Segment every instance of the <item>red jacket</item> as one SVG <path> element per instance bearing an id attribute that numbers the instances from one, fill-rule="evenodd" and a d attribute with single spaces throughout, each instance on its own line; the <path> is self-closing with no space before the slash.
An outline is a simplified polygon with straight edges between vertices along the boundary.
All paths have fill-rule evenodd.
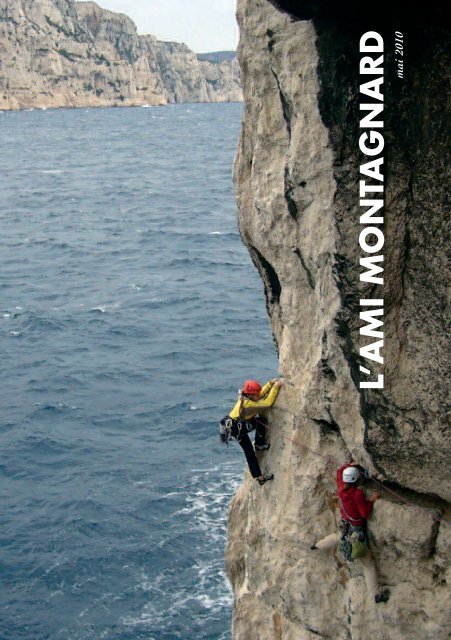
<path id="1" fill-rule="evenodd" d="M 343 470 L 350 465 L 346 464 L 337 469 L 336 476 L 338 495 L 340 502 L 340 510 L 342 519 L 348 521 L 351 525 L 356 526 L 363 525 L 365 520 L 369 517 L 373 508 L 373 502 L 367 499 L 363 491 L 355 486 L 344 483 L 342 479 Z"/>

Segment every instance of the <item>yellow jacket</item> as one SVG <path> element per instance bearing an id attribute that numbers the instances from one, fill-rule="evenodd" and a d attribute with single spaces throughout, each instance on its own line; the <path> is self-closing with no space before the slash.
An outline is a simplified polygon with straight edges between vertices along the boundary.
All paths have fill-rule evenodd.
<path id="1" fill-rule="evenodd" d="M 260 393 L 260 398 L 258 401 L 254 401 L 244 395 L 243 400 L 239 397 L 233 409 L 229 414 L 231 418 L 237 420 L 242 419 L 249 420 L 256 416 L 259 411 L 270 407 L 274 404 L 278 395 L 280 388 L 279 386 L 275 386 L 273 381 L 268 381 L 263 387 Z M 240 413 L 240 407 L 241 409 L 241 416 Z"/>

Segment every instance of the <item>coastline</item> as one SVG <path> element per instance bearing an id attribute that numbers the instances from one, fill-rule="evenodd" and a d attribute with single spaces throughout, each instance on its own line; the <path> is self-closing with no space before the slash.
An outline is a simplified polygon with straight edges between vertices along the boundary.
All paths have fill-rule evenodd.
<path id="1" fill-rule="evenodd" d="M 94 3 L 42 0 L 24 5 L 18 0 L 0 0 L 0 44 L 2 51 L 0 70 L 0 110 L 11 110 L 35 108 L 135 106 L 193 102 L 225 102 L 243 99 L 239 66 L 234 51 L 197 54 L 182 43 L 162 41 L 151 35 L 139 35 L 133 21 L 125 15 L 105 10 Z"/>
<path id="2" fill-rule="evenodd" d="M 119 108 L 154 108 L 172 106 L 182 104 L 186 105 L 193 104 L 243 104 L 244 100 L 216 100 L 214 101 L 197 101 L 175 102 L 161 102 L 153 104 L 145 103 L 116 103 L 110 104 L 106 103 L 102 104 L 93 104 L 89 103 L 77 105 L 58 105 L 22 107 L 0 108 L 0 113 L 21 112 L 41 111 L 67 109 L 86 109 Z"/>

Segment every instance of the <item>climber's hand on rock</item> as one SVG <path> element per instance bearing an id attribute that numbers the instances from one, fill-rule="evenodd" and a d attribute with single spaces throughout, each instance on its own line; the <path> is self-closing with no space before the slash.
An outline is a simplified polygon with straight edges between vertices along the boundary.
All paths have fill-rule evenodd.
<path id="1" fill-rule="evenodd" d="M 285 380 L 282 378 L 280 378 L 275 381 L 274 386 L 278 387 L 282 387 L 285 383 Z"/>
<path id="2" fill-rule="evenodd" d="M 381 498 L 381 495 L 378 493 L 376 493 L 369 497 L 369 499 L 372 503 L 373 501 L 373 503 Z"/>

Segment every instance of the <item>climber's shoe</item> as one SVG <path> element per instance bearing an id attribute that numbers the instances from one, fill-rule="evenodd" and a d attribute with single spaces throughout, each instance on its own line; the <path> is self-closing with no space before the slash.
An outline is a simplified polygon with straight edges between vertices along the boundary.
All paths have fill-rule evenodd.
<path id="1" fill-rule="evenodd" d="M 274 476 L 274 474 L 265 474 L 262 479 L 258 478 L 257 479 L 260 485 L 264 485 L 267 481 L 273 480 Z"/>
<path id="2" fill-rule="evenodd" d="M 316 544 L 314 544 L 310 546 L 310 549 L 313 550 L 318 550 L 318 546 L 317 548 Z"/>
<path id="3" fill-rule="evenodd" d="M 375 598 L 375 602 L 378 603 L 384 603 L 388 601 L 390 596 L 390 592 L 389 589 L 384 589 L 384 590 L 377 594 L 376 594 Z"/>
<path id="4" fill-rule="evenodd" d="M 266 451 L 270 448 L 270 444 L 265 444 L 261 445 L 255 445 L 255 451 Z"/>

